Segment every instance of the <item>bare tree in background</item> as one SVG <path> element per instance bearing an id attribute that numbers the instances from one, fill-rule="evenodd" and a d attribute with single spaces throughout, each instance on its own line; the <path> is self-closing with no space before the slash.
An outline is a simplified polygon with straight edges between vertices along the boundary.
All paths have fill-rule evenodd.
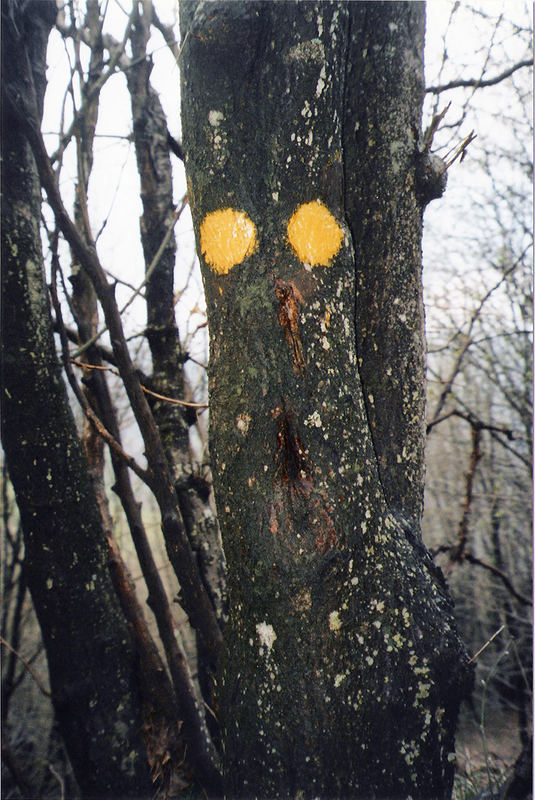
<path id="1" fill-rule="evenodd" d="M 201 516 L 191 503 L 200 494 L 197 486 L 183 487 L 181 501 L 141 377 L 132 361 L 111 284 L 97 257 L 88 212 L 87 188 L 91 177 L 99 92 L 114 72 L 130 36 L 136 45 L 141 25 L 142 6 L 134 5 L 122 42 L 107 41 L 106 61 L 99 4 L 89 1 L 80 24 L 71 5 L 69 22 L 60 29 L 70 37 L 74 56 L 70 91 L 76 101 L 71 128 L 61 136 L 59 150 L 49 159 L 40 132 L 40 107 L 35 104 L 35 92 L 41 105 L 44 88 L 44 50 L 48 32 L 43 21 L 56 18 L 55 3 L 20 9 L 16 4 L 3 3 L 5 132 L 24 152 L 29 180 L 36 173 L 34 159 L 59 227 L 48 231 L 52 262 L 51 298 L 61 342 L 64 365 L 73 392 L 89 420 L 82 439 L 89 468 L 80 479 L 87 481 L 86 500 L 64 478 L 74 479 L 75 469 L 53 458 L 60 449 L 68 457 L 76 452 L 73 441 L 61 446 L 62 437 L 76 435 L 58 412 L 59 385 L 55 389 L 44 370 L 55 362 L 51 352 L 33 347 L 36 358 L 43 360 L 38 370 L 43 385 L 36 415 L 21 394 L 20 385 L 39 385 L 35 377 L 24 376 L 25 330 L 4 314 L 4 392 L 14 406 L 5 403 L 3 441 L 26 532 L 24 568 L 45 638 L 54 704 L 82 794 L 138 796 L 148 791 L 147 760 L 156 779 L 180 768 L 183 754 L 176 748 L 181 721 L 185 722 L 182 737 L 188 746 L 188 762 L 195 765 L 203 784 L 215 792 L 218 783 L 217 755 L 205 720 L 205 701 L 194 682 L 131 486 L 128 467 L 147 483 L 158 500 L 170 563 L 174 566 L 182 592 L 182 602 L 199 639 L 199 667 L 207 673 L 200 682 L 205 692 L 212 692 L 211 681 L 221 637 L 222 589 L 221 584 L 210 593 L 189 539 L 181 508 L 191 508 L 188 521 L 191 532 Z M 39 233 L 35 221 L 30 239 L 12 240 L 21 229 L 17 220 L 4 215 L 4 293 L 6 307 L 18 314 L 24 306 L 15 293 L 20 288 L 35 306 L 36 323 L 28 315 L 27 324 L 52 339 L 45 293 L 43 293 Z M 148 631 L 111 532 L 103 480 L 102 438 L 110 447 L 116 492 L 119 494 L 150 596 L 148 602 L 154 614 L 167 664 L 165 666 Z M 144 442 L 149 467 L 146 470 L 126 455 L 102 368 L 102 352 L 92 339 L 99 325 L 96 300 L 99 300 L 112 344 L 110 358 L 121 373 Z M 171 209 L 169 196 L 159 203 L 153 198 L 151 224 L 165 230 L 154 253 L 148 243 L 147 286 L 167 282 L 175 244 L 167 245 L 181 208 Z M 82 391 L 74 374 L 67 348 L 68 332 L 64 325 L 56 287 L 62 274 L 57 240 L 62 233 L 70 248 L 72 294 L 67 299 L 77 326 L 78 357 L 83 357 L 84 387 Z M 102 714 L 91 716 L 95 690 L 103 694 L 107 684 L 97 667 L 108 670 L 110 689 L 130 692 L 138 704 L 137 719 L 129 706 L 130 701 L 102 697 L 103 707 L 115 718 L 103 726 L 113 731 L 120 722 L 123 707 L 129 727 L 111 743 L 100 735 L 98 752 L 68 727 L 90 732 L 92 718 L 102 731 Z M 103 652 L 98 649 L 99 635 L 91 634 L 88 619 L 92 609 L 110 628 L 128 623 L 130 636 L 118 629 L 117 637 L 134 649 L 142 667 L 129 689 L 122 688 L 120 656 L 112 651 L 109 634 L 100 634 L 107 644 Z M 157 377 L 151 381 L 157 389 L 161 360 L 175 358 L 175 385 L 181 385 L 176 333 L 168 289 L 159 293 L 158 302 L 168 305 L 159 341 L 157 329 L 149 331 Z M 37 465 L 47 488 L 72 494 L 73 513 L 83 513 L 83 522 L 70 518 L 63 524 L 42 518 L 49 505 L 39 500 L 31 464 Z M 63 154 L 72 137 L 76 148 L 76 183 L 73 215 L 69 217 L 58 189 Z M 38 202 L 37 191 L 4 170 L 4 213 L 23 214 L 20 203 Z M 76 680 L 64 676 L 67 664 L 83 682 L 87 656 L 75 654 L 75 623 L 61 625 L 64 643 L 56 631 L 63 609 L 79 621 L 80 642 L 93 653 L 86 705 Z M 96 539 L 87 540 L 83 556 L 79 541 L 71 538 L 68 546 L 54 543 L 53 534 L 63 539 L 62 530 L 102 526 L 102 545 L 99 553 Z M 32 31 L 32 12 L 37 14 L 34 24 L 40 48 L 24 54 L 21 68 L 13 55 Z M 35 267 L 27 277 L 19 271 L 20 252 L 27 260 L 30 246 Z M 101 611 L 103 601 L 117 603 L 111 587 L 112 579 L 122 610 Z M 202 480 L 203 523 L 212 515 Z M 89 576 L 71 579 L 68 565 L 79 565 Z M 72 579 L 82 594 L 84 613 L 74 603 Z M 13 169 L 25 162 L 6 149 L 7 163 Z M 140 135 L 152 158 L 159 143 Z M 43 443 L 30 431 L 41 418 Z M 20 436 L 26 439 L 29 462 L 21 458 Z M 89 47 L 89 66 L 83 67 L 80 49 Z M 105 590 L 97 582 L 99 571 L 111 585 Z M 211 541 L 220 581 L 222 563 Z M 44 396 L 51 404 L 50 422 L 44 413 Z M 65 499 L 56 507 L 66 513 L 70 507 Z M 172 396 L 170 405 L 190 406 Z M 125 732 L 137 737 L 136 750 Z M 34 370 L 41 361 L 30 360 L 27 365 Z M 139 732 L 145 733 L 147 759 Z M 21 189 L 21 201 L 9 194 Z M 29 217 L 39 220 L 38 206 Z M 127 655 L 134 670 L 133 649 Z M 146 790 L 140 771 L 146 770 Z"/>
<path id="2" fill-rule="evenodd" d="M 531 587 L 532 387 L 532 284 L 532 88 L 530 76 L 532 33 L 529 8 L 512 21 L 506 15 L 484 7 L 472 11 L 476 24 L 485 24 L 494 44 L 476 53 L 462 80 L 452 79 L 453 67 L 447 56 L 455 46 L 452 28 L 446 28 L 443 59 L 428 91 L 428 114 L 439 120 L 434 145 L 442 156 L 471 130 L 477 134 L 460 169 L 452 172 L 451 203 L 460 223 L 458 233 L 441 247 L 440 227 L 445 223 L 431 210 L 429 221 L 432 258 L 429 265 L 428 313 L 429 379 L 427 480 L 424 534 L 448 576 L 457 605 L 457 619 L 474 652 L 495 636 L 496 640 L 477 657 L 479 679 L 473 705 L 479 723 L 483 707 L 504 727 L 504 739 L 514 743 L 520 755 L 506 791 L 513 798 L 531 790 L 531 693 L 532 591 Z M 450 24 L 469 11 L 457 4 L 451 6 Z M 463 225 L 460 203 L 470 208 L 470 216 Z M 518 738 L 511 735 L 511 726 L 518 728 Z M 480 613 L 473 615 L 474 605 L 481 605 Z"/>

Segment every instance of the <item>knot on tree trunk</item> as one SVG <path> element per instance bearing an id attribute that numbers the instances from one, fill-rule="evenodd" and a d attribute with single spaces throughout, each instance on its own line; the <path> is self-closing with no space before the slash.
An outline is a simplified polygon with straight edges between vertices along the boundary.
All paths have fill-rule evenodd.
<path id="1" fill-rule="evenodd" d="M 418 153 L 415 174 L 415 187 L 418 198 L 423 207 L 433 200 L 438 199 L 444 194 L 447 182 L 447 166 L 443 160 L 438 156 L 428 152 Z"/>

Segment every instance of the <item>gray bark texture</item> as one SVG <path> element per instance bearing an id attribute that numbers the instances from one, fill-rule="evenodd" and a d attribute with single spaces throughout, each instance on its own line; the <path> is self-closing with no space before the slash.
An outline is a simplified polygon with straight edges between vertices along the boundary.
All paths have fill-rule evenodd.
<path id="1" fill-rule="evenodd" d="M 145 747 L 141 734 L 142 720 L 136 657 L 127 626 L 115 595 L 109 570 L 107 544 L 94 490 L 70 408 L 55 351 L 44 276 L 40 234 L 41 189 L 32 152 L 14 114 L 14 104 L 24 105 L 39 120 L 44 92 L 45 58 L 48 35 L 56 13 L 56 3 L 2 4 L 3 125 L 2 214 L 2 441 L 20 512 L 25 546 L 24 571 L 41 628 L 47 655 L 53 703 L 67 750 L 83 797 L 143 798 L 151 794 Z"/>
<path id="2" fill-rule="evenodd" d="M 228 566 L 230 616 L 220 661 L 219 700 L 227 797 L 296 798 L 445 798 L 451 794 L 454 766 L 454 734 L 460 701 L 469 691 L 471 676 L 444 582 L 420 540 L 423 482 L 425 355 L 420 253 L 423 206 L 431 197 L 419 144 L 423 82 L 424 4 L 416 2 L 305 2 L 182 2 L 182 119 L 189 194 L 205 286 L 210 334 L 211 453 L 218 512 Z"/>

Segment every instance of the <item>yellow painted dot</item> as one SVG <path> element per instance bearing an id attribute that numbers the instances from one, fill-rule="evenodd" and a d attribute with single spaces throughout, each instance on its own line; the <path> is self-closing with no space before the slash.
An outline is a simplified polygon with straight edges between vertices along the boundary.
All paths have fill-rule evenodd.
<path id="1" fill-rule="evenodd" d="M 328 266 L 330 261 L 339 250 L 343 239 L 343 233 L 338 223 L 327 207 L 318 200 L 298 206 L 288 223 L 287 232 L 288 238 L 300 261 L 311 266 Z"/>
<path id="2" fill-rule="evenodd" d="M 200 232 L 201 250 L 208 264 L 219 274 L 227 274 L 232 267 L 240 263 L 257 248 L 257 233 L 255 225 L 245 212 L 228 208 L 215 211 L 206 215 L 200 226 Z"/>

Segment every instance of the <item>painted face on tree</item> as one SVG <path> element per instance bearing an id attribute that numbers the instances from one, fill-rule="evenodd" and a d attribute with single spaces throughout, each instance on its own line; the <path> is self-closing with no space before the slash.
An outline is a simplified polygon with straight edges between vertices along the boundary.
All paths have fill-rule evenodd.
<path id="1" fill-rule="evenodd" d="M 213 270 L 220 274 L 227 274 L 232 267 L 240 263 L 257 249 L 257 228 L 245 212 L 227 208 L 208 213 L 203 220 L 200 227 L 201 250 L 207 262 Z"/>
<path id="2" fill-rule="evenodd" d="M 256 226 L 246 213 L 232 208 L 227 208 L 212 212 L 206 215 L 200 226 L 201 251 L 210 267 L 219 274 L 227 274 L 230 270 L 255 252 L 258 246 L 258 238 Z M 328 208 L 321 201 L 316 200 L 297 207 L 287 225 L 287 238 L 297 257 L 301 262 L 310 266 L 329 266 L 333 257 L 337 254 L 343 241 L 344 235 L 340 226 Z"/>
<path id="3" fill-rule="evenodd" d="M 343 240 L 343 232 L 331 212 L 319 201 L 314 201 L 297 207 L 288 224 L 287 229 L 288 239 L 300 261 L 311 266 L 329 266 L 331 260 L 339 250 Z"/>

